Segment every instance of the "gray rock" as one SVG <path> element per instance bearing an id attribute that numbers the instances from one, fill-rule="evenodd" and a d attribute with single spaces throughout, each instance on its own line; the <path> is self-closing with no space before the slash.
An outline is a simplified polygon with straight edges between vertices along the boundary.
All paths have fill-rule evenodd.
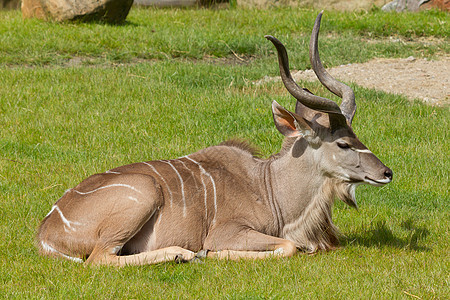
<path id="1" fill-rule="evenodd" d="M 20 8 L 21 0 L 0 0 L 0 10 L 3 9 L 16 9 Z"/>
<path id="2" fill-rule="evenodd" d="M 110 23 L 121 23 L 125 20 L 133 3 L 133 0 L 22 0 L 22 14 L 24 18 L 33 18 L 33 17 L 46 20 L 65 21 L 69 20 L 92 21 L 104 21 Z"/>
<path id="3" fill-rule="evenodd" d="M 425 3 L 429 1 L 430 0 L 395 0 L 393 1 L 388 3 L 384 5 L 381 9 L 384 11 L 395 11 L 399 12 L 407 10 L 408 11 L 418 11 L 420 6 Z"/>

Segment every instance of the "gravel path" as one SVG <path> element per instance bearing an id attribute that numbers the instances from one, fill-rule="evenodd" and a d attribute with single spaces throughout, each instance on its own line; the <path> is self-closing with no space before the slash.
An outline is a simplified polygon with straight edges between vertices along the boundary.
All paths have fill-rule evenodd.
<path id="1" fill-rule="evenodd" d="M 415 59 L 413 56 L 405 59 L 375 59 L 365 63 L 344 65 L 328 69 L 328 72 L 334 77 L 345 82 L 351 82 L 364 87 L 377 89 L 390 93 L 394 93 L 402 94 L 411 99 L 417 98 L 431 105 L 442 106 L 448 106 L 450 103 L 450 57 L 443 57 L 438 60 Z M 303 71 L 293 71 L 292 75 L 296 81 L 304 80 L 307 81 L 316 81 L 317 79 L 312 69 Z M 280 80 L 280 77 L 265 77 L 254 84 L 261 84 L 265 82 Z"/>

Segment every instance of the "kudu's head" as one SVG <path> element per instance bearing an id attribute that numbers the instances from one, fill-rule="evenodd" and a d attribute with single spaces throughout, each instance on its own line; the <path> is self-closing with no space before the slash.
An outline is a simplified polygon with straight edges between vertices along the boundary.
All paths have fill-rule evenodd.
<path id="1" fill-rule="evenodd" d="M 310 60 L 314 71 L 320 81 L 329 91 L 342 98 L 342 103 L 339 107 L 334 101 L 314 95 L 309 90 L 301 88 L 295 83 L 290 73 L 287 53 L 285 48 L 281 42 L 272 36 L 266 36 L 276 47 L 278 54 L 281 77 L 286 88 L 297 100 L 295 113 L 287 110 L 274 101 L 272 106 L 274 121 L 279 131 L 287 137 L 296 138 L 291 152 L 293 156 L 301 156 L 305 147 L 310 147 L 313 152 L 312 158 L 317 164 L 317 169 L 326 176 L 344 183 L 348 191 L 341 199 L 348 204 L 356 207 L 356 202 L 354 196 L 354 189 L 357 185 L 365 183 L 377 186 L 381 186 L 392 181 L 393 172 L 387 167 L 357 138 L 352 129 L 351 125 L 356 109 L 355 96 L 353 90 L 348 86 L 334 79 L 325 69 L 320 60 L 318 50 L 318 37 L 322 13 L 321 11 L 315 22 L 310 42 Z M 295 150 L 296 146 L 299 150 Z"/>

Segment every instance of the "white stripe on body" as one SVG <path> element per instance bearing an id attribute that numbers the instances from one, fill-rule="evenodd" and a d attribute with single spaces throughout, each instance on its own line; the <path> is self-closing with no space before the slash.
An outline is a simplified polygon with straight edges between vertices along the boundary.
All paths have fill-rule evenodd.
<path id="1" fill-rule="evenodd" d="M 108 170 L 103 173 L 112 174 L 122 174 L 119 172 L 109 170 Z"/>
<path id="2" fill-rule="evenodd" d="M 56 204 L 54 205 L 53 205 L 51 209 L 47 215 L 44 217 L 48 217 L 56 208 Z M 67 189 L 67 191 L 66 189 L 63 195 L 58 201 L 62 199 L 67 193 L 71 191 L 71 189 Z"/>
<path id="3" fill-rule="evenodd" d="M 133 201 L 137 203 L 140 203 L 140 201 L 136 198 L 132 196 L 128 196 L 128 199 Z"/>
<path id="4" fill-rule="evenodd" d="M 154 166 L 147 162 L 141 162 L 151 168 L 154 173 L 158 175 L 165 185 L 167 190 L 168 190 L 170 198 L 170 206 L 172 209 L 173 199 L 173 195 L 171 190 L 170 189 L 168 184 L 162 175 L 158 172 Z"/>
<path id="5" fill-rule="evenodd" d="M 195 180 L 195 176 L 193 171 L 181 160 L 180 159 L 177 159 L 173 161 L 177 161 L 181 163 L 191 174 L 193 179 L 194 179 L 194 183 L 195 183 L 197 189 L 197 184 Z"/>
<path id="6" fill-rule="evenodd" d="M 202 176 L 203 172 L 201 172 L 200 177 L 204 192 L 204 196 L 205 214 L 205 218 L 206 220 L 208 216 L 207 201 L 207 190 L 206 185 Z M 193 160 L 186 156 L 183 157 L 186 158 L 192 162 L 196 163 L 201 169 L 201 166 L 197 163 L 193 161 Z M 190 170 L 183 161 L 180 160 L 180 161 L 186 168 Z M 193 175 L 194 176 L 193 172 L 191 170 L 191 172 Z"/>
<path id="7" fill-rule="evenodd" d="M 110 184 L 112 185 L 103 186 L 98 188 L 91 191 L 85 192 L 81 192 L 74 189 L 71 189 L 74 191 L 79 194 L 84 195 L 93 193 L 103 189 L 114 187 L 123 187 L 128 188 L 138 193 L 142 194 L 142 192 L 138 190 L 134 187 L 126 184 Z"/>
<path id="8" fill-rule="evenodd" d="M 181 190 L 183 205 L 183 217 L 186 217 L 186 203 L 184 187 L 184 183 L 182 178 L 180 174 L 176 168 L 169 162 L 171 161 L 160 160 L 160 161 L 165 163 L 169 165 L 174 170 L 178 177 L 180 181 L 181 186 Z"/>
<path id="9" fill-rule="evenodd" d="M 56 205 L 52 206 L 52 207 L 50 211 L 46 216 L 47 217 L 56 209 Z"/>
<path id="10" fill-rule="evenodd" d="M 156 224 L 158 227 L 160 224 L 162 219 L 163 213 L 161 210 L 159 213 L 158 220 Z"/>
<path id="11" fill-rule="evenodd" d="M 76 231 L 76 228 L 73 227 L 73 225 L 77 226 L 78 225 L 84 225 L 81 223 L 73 221 L 69 221 L 63 214 L 59 207 L 56 205 L 55 204 L 47 215 L 48 216 L 54 211 L 56 210 L 58 213 L 61 219 L 64 224 L 64 230 L 67 232 L 69 232 L 68 228 L 69 229 L 73 231 Z"/>
<path id="12" fill-rule="evenodd" d="M 201 164 L 194 160 L 188 156 L 183 156 L 186 158 L 197 165 L 199 168 L 202 174 L 206 175 L 210 180 L 212 184 L 213 188 L 214 204 L 215 214 L 212 222 L 214 225 L 216 217 L 217 213 L 217 200 L 216 187 L 215 182 L 213 178 L 201 165 Z M 205 194 L 205 207 L 206 205 L 206 192 Z"/>
<path id="13" fill-rule="evenodd" d="M 62 253 L 59 251 L 55 249 L 43 241 L 41 241 L 42 248 L 46 251 L 52 253 L 56 253 L 67 259 L 77 262 L 82 263 L 83 261 L 82 259 L 74 257 L 72 257 Z"/>

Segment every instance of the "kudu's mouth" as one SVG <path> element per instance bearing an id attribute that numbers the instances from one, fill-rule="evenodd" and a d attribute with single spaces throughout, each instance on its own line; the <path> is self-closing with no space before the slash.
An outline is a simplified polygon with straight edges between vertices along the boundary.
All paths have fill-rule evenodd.
<path id="1" fill-rule="evenodd" d="M 380 180 L 375 180 L 370 178 L 366 176 L 363 181 L 366 183 L 367 183 L 374 186 L 382 186 L 391 182 L 392 181 L 392 177 L 388 178 L 388 177 L 384 179 Z"/>
<path id="2" fill-rule="evenodd" d="M 391 182 L 393 178 L 393 174 L 392 170 L 386 167 L 383 174 L 384 175 L 384 179 L 378 180 L 373 179 L 367 176 L 365 176 L 364 181 L 365 182 L 371 185 L 376 186 L 382 186 Z"/>

